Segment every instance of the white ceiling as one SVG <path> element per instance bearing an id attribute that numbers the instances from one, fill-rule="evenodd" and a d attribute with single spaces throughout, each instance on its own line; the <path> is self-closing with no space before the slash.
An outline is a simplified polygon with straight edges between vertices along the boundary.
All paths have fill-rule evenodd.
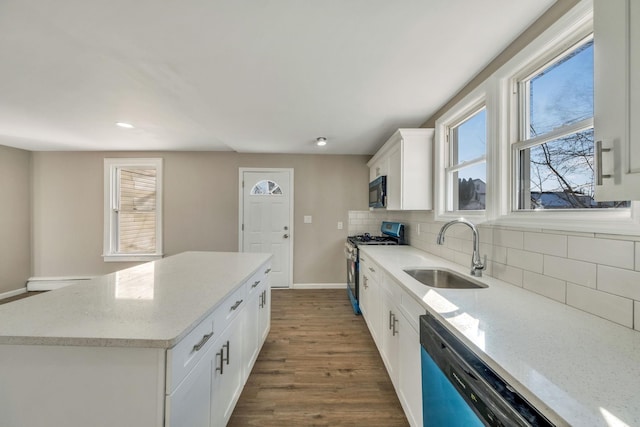
<path id="1" fill-rule="evenodd" d="M 433 114 L 555 1 L 551 0 L 87 0 L 1 0 L 0 9 L 0 144 L 32 150 L 231 150 L 239 152 L 373 154 L 398 127 L 417 127 Z M 313 143 L 317 136 L 326 136 L 330 144 L 320 151 Z M 133 123 L 137 128 L 128 131 L 115 126 L 118 121 Z"/>

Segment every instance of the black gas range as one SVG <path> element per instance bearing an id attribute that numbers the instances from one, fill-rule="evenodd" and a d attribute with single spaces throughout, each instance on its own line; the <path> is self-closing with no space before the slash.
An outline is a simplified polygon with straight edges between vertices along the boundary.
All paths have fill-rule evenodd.
<path id="1" fill-rule="evenodd" d="M 404 224 L 396 222 L 383 221 L 381 225 L 381 235 L 377 236 L 373 236 L 367 233 L 360 235 L 349 236 L 345 244 L 345 253 L 347 260 L 347 288 L 349 297 L 355 314 L 360 314 L 359 301 L 359 253 L 358 246 L 365 245 L 406 245 Z"/>

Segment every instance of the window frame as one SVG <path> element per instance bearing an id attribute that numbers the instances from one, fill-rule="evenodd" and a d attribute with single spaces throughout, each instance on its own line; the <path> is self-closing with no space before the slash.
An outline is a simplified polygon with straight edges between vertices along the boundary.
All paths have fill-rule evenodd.
<path id="1" fill-rule="evenodd" d="M 440 221 L 446 221 L 463 216 L 476 222 L 484 222 L 488 219 L 489 205 L 491 201 L 491 194 L 494 193 L 491 168 L 489 167 L 491 126 L 493 115 L 492 103 L 489 97 L 489 85 L 486 81 L 437 119 L 435 125 L 435 166 L 434 171 L 436 195 L 435 200 L 435 220 Z M 485 162 L 486 168 L 486 180 L 487 192 L 485 196 L 485 210 L 447 210 L 450 203 L 455 206 L 453 199 L 454 195 L 449 189 L 448 174 L 451 170 Z M 482 109 L 486 111 L 486 150 L 484 156 L 454 165 L 451 164 L 452 147 L 449 138 L 450 129 L 463 123 Z"/>
<path id="2" fill-rule="evenodd" d="M 499 210 L 492 215 L 492 221 L 498 225 L 532 227 L 550 229 L 584 232 L 618 233 L 623 232 L 639 233 L 638 212 L 639 202 L 631 202 L 631 208 L 607 209 L 571 209 L 534 211 L 517 209 L 518 195 L 518 160 L 517 151 L 513 146 L 522 138 L 519 117 L 523 108 L 518 92 L 518 83 L 544 65 L 549 63 L 593 33 L 593 7 L 591 1 L 583 1 L 577 5 L 504 65 L 492 76 L 498 88 L 499 106 L 499 121 L 506 129 L 504 137 L 499 139 L 499 151 L 502 157 L 502 166 L 500 170 L 500 181 L 496 190 L 503 195 L 499 203 Z M 581 122 L 575 126 L 576 130 L 587 123 Z"/>
<path id="3" fill-rule="evenodd" d="M 517 80 L 532 72 L 533 65 L 547 63 L 588 35 L 593 32 L 593 5 L 591 0 L 583 0 L 569 11 L 499 68 L 467 95 L 463 97 L 436 120 L 435 129 L 435 201 L 434 220 L 447 221 L 462 216 L 475 222 L 502 227 L 541 229 L 594 234 L 599 233 L 640 235 L 640 201 L 631 201 L 631 208 L 524 211 L 513 210 L 517 199 L 516 175 L 517 158 L 511 144 L 519 138 L 518 114 L 521 104 L 517 94 Z M 487 189 L 485 210 L 481 216 L 475 211 L 446 212 L 446 191 L 445 168 L 447 164 L 446 151 L 446 127 L 469 112 L 472 107 L 479 105 L 483 98 L 485 100 L 487 115 Z"/>
<path id="4" fill-rule="evenodd" d="M 103 258 L 105 262 L 136 262 L 156 260 L 162 258 L 163 240 L 162 236 L 163 184 L 163 158 L 104 158 L 104 224 L 103 247 Z M 117 251 L 117 221 L 113 209 L 117 188 L 116 184 L 116 171 L 122 167 L 156 168 L 156 189 L 155 230 L 156 238 L 155 251 L 151 253 L 122 253 Z"/>

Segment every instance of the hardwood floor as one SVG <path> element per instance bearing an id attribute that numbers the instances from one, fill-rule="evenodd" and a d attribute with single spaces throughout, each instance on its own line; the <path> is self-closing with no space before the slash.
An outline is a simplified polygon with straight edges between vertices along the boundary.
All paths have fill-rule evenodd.
<path id="1" fill-rule="evenodd" d="M 271 330 L 230 420 L 228 426 L 375 426 L 391 427 L 408 425 L 392 384 L 362 316 L 354 316 L 345 290 L 287 290 L 272 290 L 272 311 Z"/>

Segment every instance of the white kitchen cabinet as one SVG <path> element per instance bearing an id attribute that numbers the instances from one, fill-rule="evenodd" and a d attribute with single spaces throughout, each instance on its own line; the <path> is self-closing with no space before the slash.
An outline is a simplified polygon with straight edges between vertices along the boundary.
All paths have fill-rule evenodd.
<path id="1" fill-rule="evenodd" d="M 225 426 L 228 421 L 242 390 L 245 381 L 243 353 L 243 335 L 246 312 L 241 312 L 214 343 L 215 354 L 213 372 L 213 378 L 211 390 L 211 427 Z"/>
<path id="2" fill-rule="evenodd" d="M 248 282 L 248 300 L 246 312 L 245 339 L 245 352 L 246 358 L 245 362 L 246 368 L 245 373 L 248 377 L 251 368 L 257 359 L 260 350 L 267 336 L 270 326 L 270 303 L 271 299 L 270 292 L 271 291 L 267 273 L 261 270 Z"/>
<path id="3" fill-rule="evenodd" d="M 359 295 L 360 299 L 359 303 L 362 314 L 368 327 L 374 341 L 379 347 L 381 344 L 381 307 L 379 294 L 380 290 L 380 278 L 381 270 L 374 262 L 369 261 L 367 257 L 361 255 L 360 260 Z"/>
<path id="4" fill-rule="evenodd" d="M 595 141 L 602 144 L 603 151 L 601 155 L 602 163 L 596 166 L 601 169 L 596 175 L 602 175 L 601 184 L 596 179 L 595 196 L 597 201 L 630 200 L 640 200 L 640 81 L 637 77 L 640 73 L 640 3 L 633 0 L 594 0 L 594 123 Z"/>
<path id="5" fill-rule="evenodd" d="M 368 163 L 370 170 L 370 178 L 387 174 L 387 210 L 432 210 L 433 188 L 432 158 L 434 129 L 399 129 L 393 135 L 372 158 Z"/>
<path id="6" fill-rule="evenodd" d="M 382 320 L 380 353 L 404 411 L 411 426 L 423 426 L 422 412 L 421 356 L 419 332 L 419 317 L 427 311 L 416 301 L 397 283 L 389 275 L 383 274 L 381 290 L 379 294 L 381 307 L 380 320 Z"/>
<path id="7" fill-rule="evenodd" d="M 215 348 L 209 345 L 208 349 L 196 365 L 188 374 L 184 380 L 166 399 L 166 414 L 165 427 L 189 426 L 196 427 L 209 427 L 211 422 L 212 382 L 213 375 L 212 368 L 215 358 Z"/>

